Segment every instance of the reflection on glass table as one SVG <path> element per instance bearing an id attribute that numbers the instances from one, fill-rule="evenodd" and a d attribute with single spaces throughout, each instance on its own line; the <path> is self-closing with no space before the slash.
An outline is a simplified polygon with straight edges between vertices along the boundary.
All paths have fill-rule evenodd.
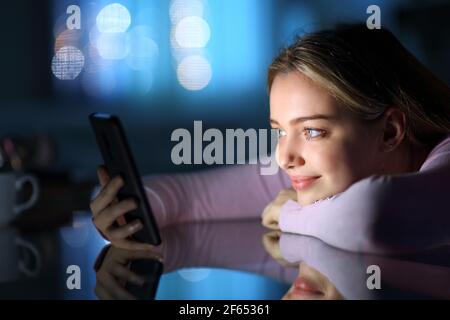
<path id="1" fill-rule="evenodd" d="M 229 299 L 347 299 L 450 298 L 450 247 L 443 247 L 412 255 L 396 256 L 367 255 L 339 250 L 311 237 L 268 231 L 262 226 L 259 219 L 251 220 L 187 223 L 168 227 L 161 230 L 163 245 L 151 251 L 133 252 L 115 248 L 102 238 L 94 227 L 89 212 L 77 212 L 69 225 L 29 231 L 3 227 L 0 233 L 0 246 L 3 260 L 0 264 L 0 299 Z M 378 266 L 380 273 L 379 284 L 373 276 L 370 266 Z M 79 286 L 69 285 L 79 275 Z"/>
<path id="2" fill-rule="evenodd" d="M 425 298 L 450 299 L 450 262 L 444 263 L 450 252 L 448 247 L 415 255 L 390 257 L 349 252 L 334 248 L 315 238 L 264 230 L 254 221 L 236 222 L 197 223 L 177 226 L 166 229 L 164 234 L 165 244 L 162 248 L 157 248 L 152 252 L 131 252 L 113 247 L 105 247 L 97 262 L 97 289 L 100 285 L 100 298 L 191 299 L 283 299 L 287 300 L 338 299 L 378 299 Z M 151 262 L 148 268 L 141 268 L 140 273 L 132 272 L 133 262 L 138 263 L 140 258 L 156 261 L 162 265 L 155 274 Z M 139 291 L 140 295 L 133 295 L 127 288 L 131 286 L 143 288 L 149 283 L 153 284 L 151 288 Z M 114 284 L 107 284 L 111 291 L 106 291 L 100 279 L 121 279 Z M 121 275 L 104 276 L 105 269 L 114 270 Z"/>

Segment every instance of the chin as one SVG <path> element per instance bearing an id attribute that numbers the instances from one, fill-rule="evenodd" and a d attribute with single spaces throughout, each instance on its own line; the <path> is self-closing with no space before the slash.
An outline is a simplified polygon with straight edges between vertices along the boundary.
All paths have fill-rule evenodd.
<path id="1" fill-rule="evenodd" d="M 300 192 L 297 192 L 297 197 L 298 201 L 297 201 L 300 206 L 306 206 L 314 203 L 318 201 L 324 200 L 338 193 L 322 195 L 314 195 L 308 196 L 300 194 Z"/>
<path id="2" fill-rule="evenodd" d="M 316 201 L 316 198 L 311 197 L 303 195 L 300 195 L 298 191 L 297 194 L 297 201 L 299 205 L 304 206 L 312 204 Z"/>

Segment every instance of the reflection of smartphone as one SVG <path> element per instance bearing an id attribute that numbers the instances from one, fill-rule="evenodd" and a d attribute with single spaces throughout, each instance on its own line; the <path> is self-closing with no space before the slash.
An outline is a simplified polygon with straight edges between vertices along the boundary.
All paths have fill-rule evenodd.
<path id="1" fill-rule="evenodd" d="M 118 117 L 106 114 L 95 113 L 90 115 L 90 121 L 93 129 L 106 167 L 111 178 L 117 175 L 121 175 L 124 180 L 124 185 L 118 192 L 117 197 L 119 201 L 130 197 L 136 200 L 138 204 L 138 208 L 125 214 L 125 219 L 127 223 L 136 219 L 140 219 L 143 223 L 144 227 L 133 235 L 133 238 L 138 241 L 149 243 L 153 245 L 159 245 L 161 241 L 158 229 L 145 193 L 143 188 L 141 179 L 133 159 L 131 151 L 127 142 L 123 128 Z"/>
<path id="2" fill-rule="evenodd" d="M 163 264 L 159 261 L 155 259 L 144 259 L 140 260 L 136 260 L 131 262 L 130 270 L 136 274 L 145 278 L 146 283 L 141 287 L 132 283 L 127 282 L 125 286 L 125 290 L 140 300 L 154 300 L 155 298 L 160 279 L 163 272 Z"/>

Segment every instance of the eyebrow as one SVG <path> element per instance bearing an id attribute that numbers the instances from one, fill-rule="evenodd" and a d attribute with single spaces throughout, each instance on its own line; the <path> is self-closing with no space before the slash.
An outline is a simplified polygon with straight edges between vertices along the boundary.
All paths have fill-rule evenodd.
<path id="1" fill-rule="evenodd" d="M 315 114 L 317 115 L 313 115 L 304 117 L 300 117 L 293 119 L 289 121 L 289 124 L 293 125 L 298 123 L 300 122 L 304 122 L 309 120 L 320 119 L 331 121 L 335 120 L 337 118 L 334 116 L 319 114 Z M 279 124 L 276 120 L 272 119 L 270 119 L 270 123 L 276 124 L 280 125 Z"/>

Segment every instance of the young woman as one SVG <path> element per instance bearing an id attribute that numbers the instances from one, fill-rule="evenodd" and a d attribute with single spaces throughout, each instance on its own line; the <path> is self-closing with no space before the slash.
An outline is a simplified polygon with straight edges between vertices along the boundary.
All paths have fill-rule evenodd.
<path id="1" fill-rule="evenodd" d="M 342 249 L 379 253 L 391 253 L 419 250 L 450 243 L 450 204 L 447 199 L 450 188 L 450 90 L 406 50 L 387 29 L 371 30 L 362 25 L 352 25 L 314 33 L 301 37 L 292 45 L 282 51 L 269 68 L 268 85 L 270 100 L 270 123 L 279 132 L 279 140 L 276 150 L 276 159 L 282 171 L 270 176 L 258 175 L 259 168 L 250 165 L 208 170 L 200 173 L 152 176 L 144 178 L 149 198 L 160 226 L 194 220 L 246 218 L 258 216 L 263 209 L 263 224 L 274 229 L 313 236 Z M 113 227 L 113 221 L 136 206 L 130 199 L 113 204 L 114 198 L 122 183 L 119 176 L 110 181 L 104 169 L 99 169 L 99 175 L 103 190 L 91 204 L 95 224 L 101 232 L 118 246 L 130 248 L 142 246 L 126 238 L 142 227 L 139 220 L 120 227 Z"/>

